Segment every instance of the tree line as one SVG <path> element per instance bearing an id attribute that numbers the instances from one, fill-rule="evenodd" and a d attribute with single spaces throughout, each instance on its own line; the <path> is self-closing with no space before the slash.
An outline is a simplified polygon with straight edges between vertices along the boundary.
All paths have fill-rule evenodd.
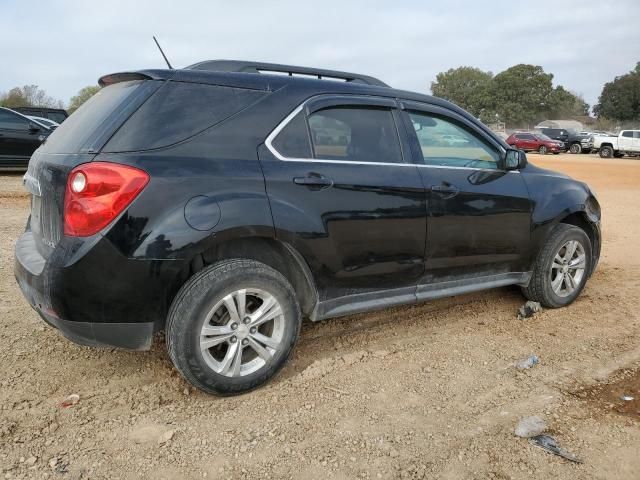
<path id="1" fill-rule="evenodd" d="M 518 64 L 495 75 L 491 72 L 486 72 L 474 67 L 464 66 L 438 73 L 435 81 L 431 83 L 431 91 L 434 96 L 450 100 L 471 113 L 485 123 L 503 122 L 510 126 L 522 126 L 536 123 L 545 119 L 562 119 L 589 115 L 590 107 L 581 96 L 561 86 L 553 86 L 553 74 L 545 72 L 541 66 Z M 598 102 L 593 109 L 594 114 L 601 120 L 640 124 L 640 61 L 633 70 L 605 84 Z M 24 85 L 0 94 L 0 105 L 11 108 L 33 106 L 64 108 L 63 102 L 51 97 L 36 85 Z M 98 91 L 100 86 L 90 85 L 82 89 L 71 98 L 67 109 L 71 113 Z"/>
<path id="2" fill-rule="evenodd" d="M 553 74 L 545 72 L 541 66 L 520 64 L 511 67 L 495 75 L 473 67 L 464 66 L 439 73 L 431 84 L 431 89 L 434 96 L 450 100 L 465 109 L 485 123 L 503 122 L 511 126 L 521 126 L 533 124 L 546 119 L 564 119 L 589 115 L 590 107 L 581 96 L 560 85 L 553 87 Z M 622 122 L 640 122 L 640 61 L 632 72 L 618 77 L 604 85 L 598 104 L 594 106 L 594 113 L 598 118 Z"/>

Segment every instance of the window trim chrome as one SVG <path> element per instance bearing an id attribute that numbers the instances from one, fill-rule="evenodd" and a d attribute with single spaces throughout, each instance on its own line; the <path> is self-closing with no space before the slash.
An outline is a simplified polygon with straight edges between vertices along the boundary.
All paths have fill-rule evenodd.
<path id="1" fill-rule="evenodd" d="M 465 167 L 421 164 L 402 162 L 403 163 L 381 162 L 369 162 L 346 160 L 338 160 L 315 158 L 306 158 L 286 157 L 279 153 L 273 145 L 273 142 L 278 135 L 290 122 L 294 117 L 304 109 L 307 103 L 315 97 L 304 100 L 300 105 L 299 105 L 278 124 L 265 139 L 265 144 L 267 148 L 278 160 L 290 162 L 309 162 L 329 164 L 373 165 L 388 166 L 450 169 L 459 170 L 467 170 L 493 172 L 516 173 L 520 173 L 520 170 L 513 170 L 493 169 L 473 167 Z"/>

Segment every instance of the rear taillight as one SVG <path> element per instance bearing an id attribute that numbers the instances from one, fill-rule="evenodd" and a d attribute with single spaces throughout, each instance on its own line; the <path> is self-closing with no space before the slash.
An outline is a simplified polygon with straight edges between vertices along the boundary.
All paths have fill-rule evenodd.
<path id="1" fill-rule="evenodd" d="M 98 232 L 106 226 L 124 210 L 144 188 L 149 180 L 149 176 L 146 172 L 133 167 L 107 162 L 92 162 L 75 167 L 69 175 L 65 192 L 64 207 L 64 234 L 68 236 L 89 236 Z"/>

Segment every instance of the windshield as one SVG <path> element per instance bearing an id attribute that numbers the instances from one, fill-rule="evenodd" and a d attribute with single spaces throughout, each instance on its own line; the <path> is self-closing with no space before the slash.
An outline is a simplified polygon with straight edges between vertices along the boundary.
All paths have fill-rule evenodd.
<path id="1" fill-rule="evenodd" d="M 552 139 L 546 135 L 544 134 L 536 134 L 536 137 L 541 140 L 550 141 L 552 141 Z"/>

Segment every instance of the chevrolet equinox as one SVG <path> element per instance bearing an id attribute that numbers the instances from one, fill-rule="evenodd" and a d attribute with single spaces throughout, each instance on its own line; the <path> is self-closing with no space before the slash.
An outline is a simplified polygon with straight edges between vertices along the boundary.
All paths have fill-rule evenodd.
<path id="1" fill-rule="evenodd" d="M 41 317 L 72 341 L 85 345 L 107 345 L 136 350 L 150 349 L 154 332 L 164 329 L 168 353 L 178 371 L 196 387 L 215 394 L 235 394 L 260 386 L 283 367 L 296 341 L 303 316 L 313 321 L 508 285 L 520 286 L 525 297 L 554 309 L 573 303 L 597 265 L 601 245 L 599 204 L 588 185 L 527 163 L 526 154 L 509 146 L 468 113 L 443 99 L 393 89 L 373 77 L 344 72 L 263 63 L 219 60 L 202 62 L 184 69 L 123 72 L 100 78 L 101 90 L 58 127 L 31 157 L 23 183 L 31 195 L 31 215 L 15 249 L 15 276 L 24 295 Z"/>

